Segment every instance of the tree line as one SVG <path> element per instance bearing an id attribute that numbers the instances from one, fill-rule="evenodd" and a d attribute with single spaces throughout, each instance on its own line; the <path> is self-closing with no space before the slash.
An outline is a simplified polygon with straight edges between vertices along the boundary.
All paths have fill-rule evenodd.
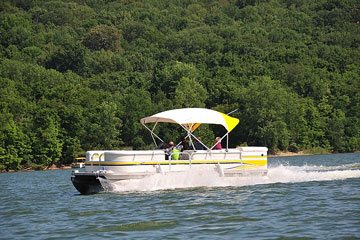
<path id="1" fill-rule="evenodd" d="M 238 108 L 231 116 L 239 118 L 241 123 L 230 133 L 230 146 L 255 145 L 267 146 L 271 152 L 281 151 L 320 150 L 328 152 L 350 152 L 360 150 L 360 3 L 356 0 L 197 0 L 149 1 L 133 0 L 58 0 L 50 1 L 28 0 L 4 0 L 0 5 L 0 170 L 18 170 L 24 167 L 43 168 L 55 163 L 68 164 L 75 157 L 93 149 L 154 149 L 149 133 L 140 124 L 139 119 L 164 110 L 186 107 L 205 107 L 226 113 Z M 201 126 L 197 131 L 209 145 L 223 129 L 213 126 Z M 158 130 L 165 141 L 181 139 L 180 129 L 167 126 Z"/>

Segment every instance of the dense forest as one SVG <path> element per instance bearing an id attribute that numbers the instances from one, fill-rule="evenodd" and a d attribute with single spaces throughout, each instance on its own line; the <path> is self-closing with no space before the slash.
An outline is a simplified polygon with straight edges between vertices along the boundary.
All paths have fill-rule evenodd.
<path id="1" fill-rule="evenodd" d="M 226 113 L 239 109 L 231 115 L 240 119 L 240 123 L 230 134 L 231 147 L 246 145 L 266 146 L 272 151 L 322 150 L 328 152 L 348 152 L 360 150 L 360 2 L 355 0 L 163 0 L 1 0 L 0 8 L 0 170 L 18 170 L 25 167 L 42 168 L 56 163 L 67 164 L 75 157 L 93 149 L 154 148 L 150 135 L 138 119 L 164 110 L 186 107 L 205 107 Z M 201 126 L 197 133 L 208 143 L 224 130 L 215 126 Z M 165 141 L 181 139 L 179 129 L 166 126 L 159 130 Z"/>

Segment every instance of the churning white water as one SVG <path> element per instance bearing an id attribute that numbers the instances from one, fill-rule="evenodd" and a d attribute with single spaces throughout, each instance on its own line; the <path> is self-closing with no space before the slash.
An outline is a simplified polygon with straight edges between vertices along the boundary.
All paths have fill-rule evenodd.
<path id="1" fill-rule="evenodd" d="M 224 187 L 231 186 L 238 187 L 262 184 L 285 183 L 305 182 L 316 181 L 324 181 L 339 180 L 351 178 L 360 178 L 360 171 L 357 163 L 338 166 L 318 166 L 314 165 L 294 166 L 280 165 L 268 168 L 268 172 L 267 176 L 255 176 L 229 177 L 220 177 L 218 171 L 204 172 L 195 171 L 181 172 L 171 172 L 163 175 L 159 174 L 147 177 L 142 179 L 117 181 L 113 182 L 105 180 L 101 180 L 104 189 L 110 192 L 148 191 L 165 190 L 183 188 L 208 187 Z"/>

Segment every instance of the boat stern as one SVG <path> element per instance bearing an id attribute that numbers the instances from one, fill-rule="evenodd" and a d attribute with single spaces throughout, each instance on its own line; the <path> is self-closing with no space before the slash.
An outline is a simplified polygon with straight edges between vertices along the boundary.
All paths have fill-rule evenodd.
<path id="1" fill-rule="evenodd" d="M 98 173 L 94 172 L 79 172 L 78 170 L 74 170 L 76 171 L 73 171 L 71 176 L 71 180 L 75 188 L 82 194 L 89 194 L 103 192 L 104 190 L 103 186 L 102 186 L 100 181 L 99 178 L 105 178 Z"/>

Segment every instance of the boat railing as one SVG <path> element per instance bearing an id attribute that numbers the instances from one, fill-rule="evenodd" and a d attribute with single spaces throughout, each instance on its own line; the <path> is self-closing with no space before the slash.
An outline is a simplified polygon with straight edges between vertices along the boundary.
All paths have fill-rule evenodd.
<path id="1" fill-rule="evenodd" d="M 101 162 L 104 161 L 104 153 L 102 152 L 94 152 L 96 153 L 92 153 L 90 156 L 91 167 L 93 167 L 94 163 L 99 163 L 96 165 L 98 165 L 100 169 L 101 165 Z"/>
<path id="2" fill-rule="evenodd" d="M 191 153 L 190 158 L 191 160 L 202 159 L 207 160 L 210 161 L 217 161 L 217 165 L 223 175 L 223 171 L 221 165 L 220 166 L 221 161 L 226 160 L 241 161 L 241 166 L 243 166 L 243 164 L 242 151 L 238 151 L 218 150 L 212 150 L 196 151 L 196 150 Z M 204 159 L 204 155 L 205 155 L 205 159 Z"/>
<path id="3" fill-rule="evenodd" d="M 125 156 L 132 161 L 137 161 L 141 162 L 150 161 L 165 160 L 165 153 L 162 151 L 154 151 L 150 152 L 141 152 L 127 153 L 122 156 Z M 106 151 L 102 152 L 93 152 L 88 154 L 90 154 L 89 159 L 90 164 L 91 162 L 91 167 L 96 166 L 97 166 L 101 167 L 101 163 L 105 161 L 105 155 Z"/>
<path id="4" fill-rule="evenodd" d="M 177 161 L 188 161 L 189 166 L 191 167 L 193 161 L 201 160 L 210 161 L 214 162 L 215 160 L 219 166 L 221 161 L 228 160 L 243 161 L 242 156 L 242 151 L 213 150 L 184 150 L 186 151 L 173 153 L 168 157 L 169 165 L 169 169 L 171 169 L 171 164 Z M 157 161 L 167 160 L 165 158 L 166 154 L 162 151 L 154 151 L 150 152 L 138 152 L 130 153 L 126 154 L 126 157 L 131 160 L 141 162 L 152 161 L 156 162 Z M 92 167 L 97 166 L 101 169 L 102 164 L 105 160 L 105 152 L 93 152 L 89 157 L 90 162 Z M 175 155 L 178 155 L 175 160 L 174 157 Z M 188 162 L 182 162 L 182 164 L 186 164 Z"/>
<path id="5" fill-rule="evenodd" d="M 217 161 L 218 164 L 220 164 L 220 161 L 226 160 L 230 160 L 241 161 L 241 165 L 243 163 L 242 152 L 243 151 L 239 151 L 231 152 L 233 151 L 206 150 L 186 150 L 183 152 L 171 154 L 169 158 L 169 163 L 171 166 L 171 161 L 188 160 L 191 167 L 191 165 L 193 160 L 200 160 Z M 179 154 L 179 155 L 178 159 L 172 159 L 174 154 Z"/>
<path id="6" fill-rule="evenodd" d="M 241 160 L 242 162 L 242 152 L 240 151 L 229 151 L 223 150 L 225 151 L 217 150 L 205 150 L 201 151 L 192 151 L 190 155 L 192 160 L 203 159 L 205 154 L 205 160 L 218 161 L 218 162 L 222 160 Z"/>

